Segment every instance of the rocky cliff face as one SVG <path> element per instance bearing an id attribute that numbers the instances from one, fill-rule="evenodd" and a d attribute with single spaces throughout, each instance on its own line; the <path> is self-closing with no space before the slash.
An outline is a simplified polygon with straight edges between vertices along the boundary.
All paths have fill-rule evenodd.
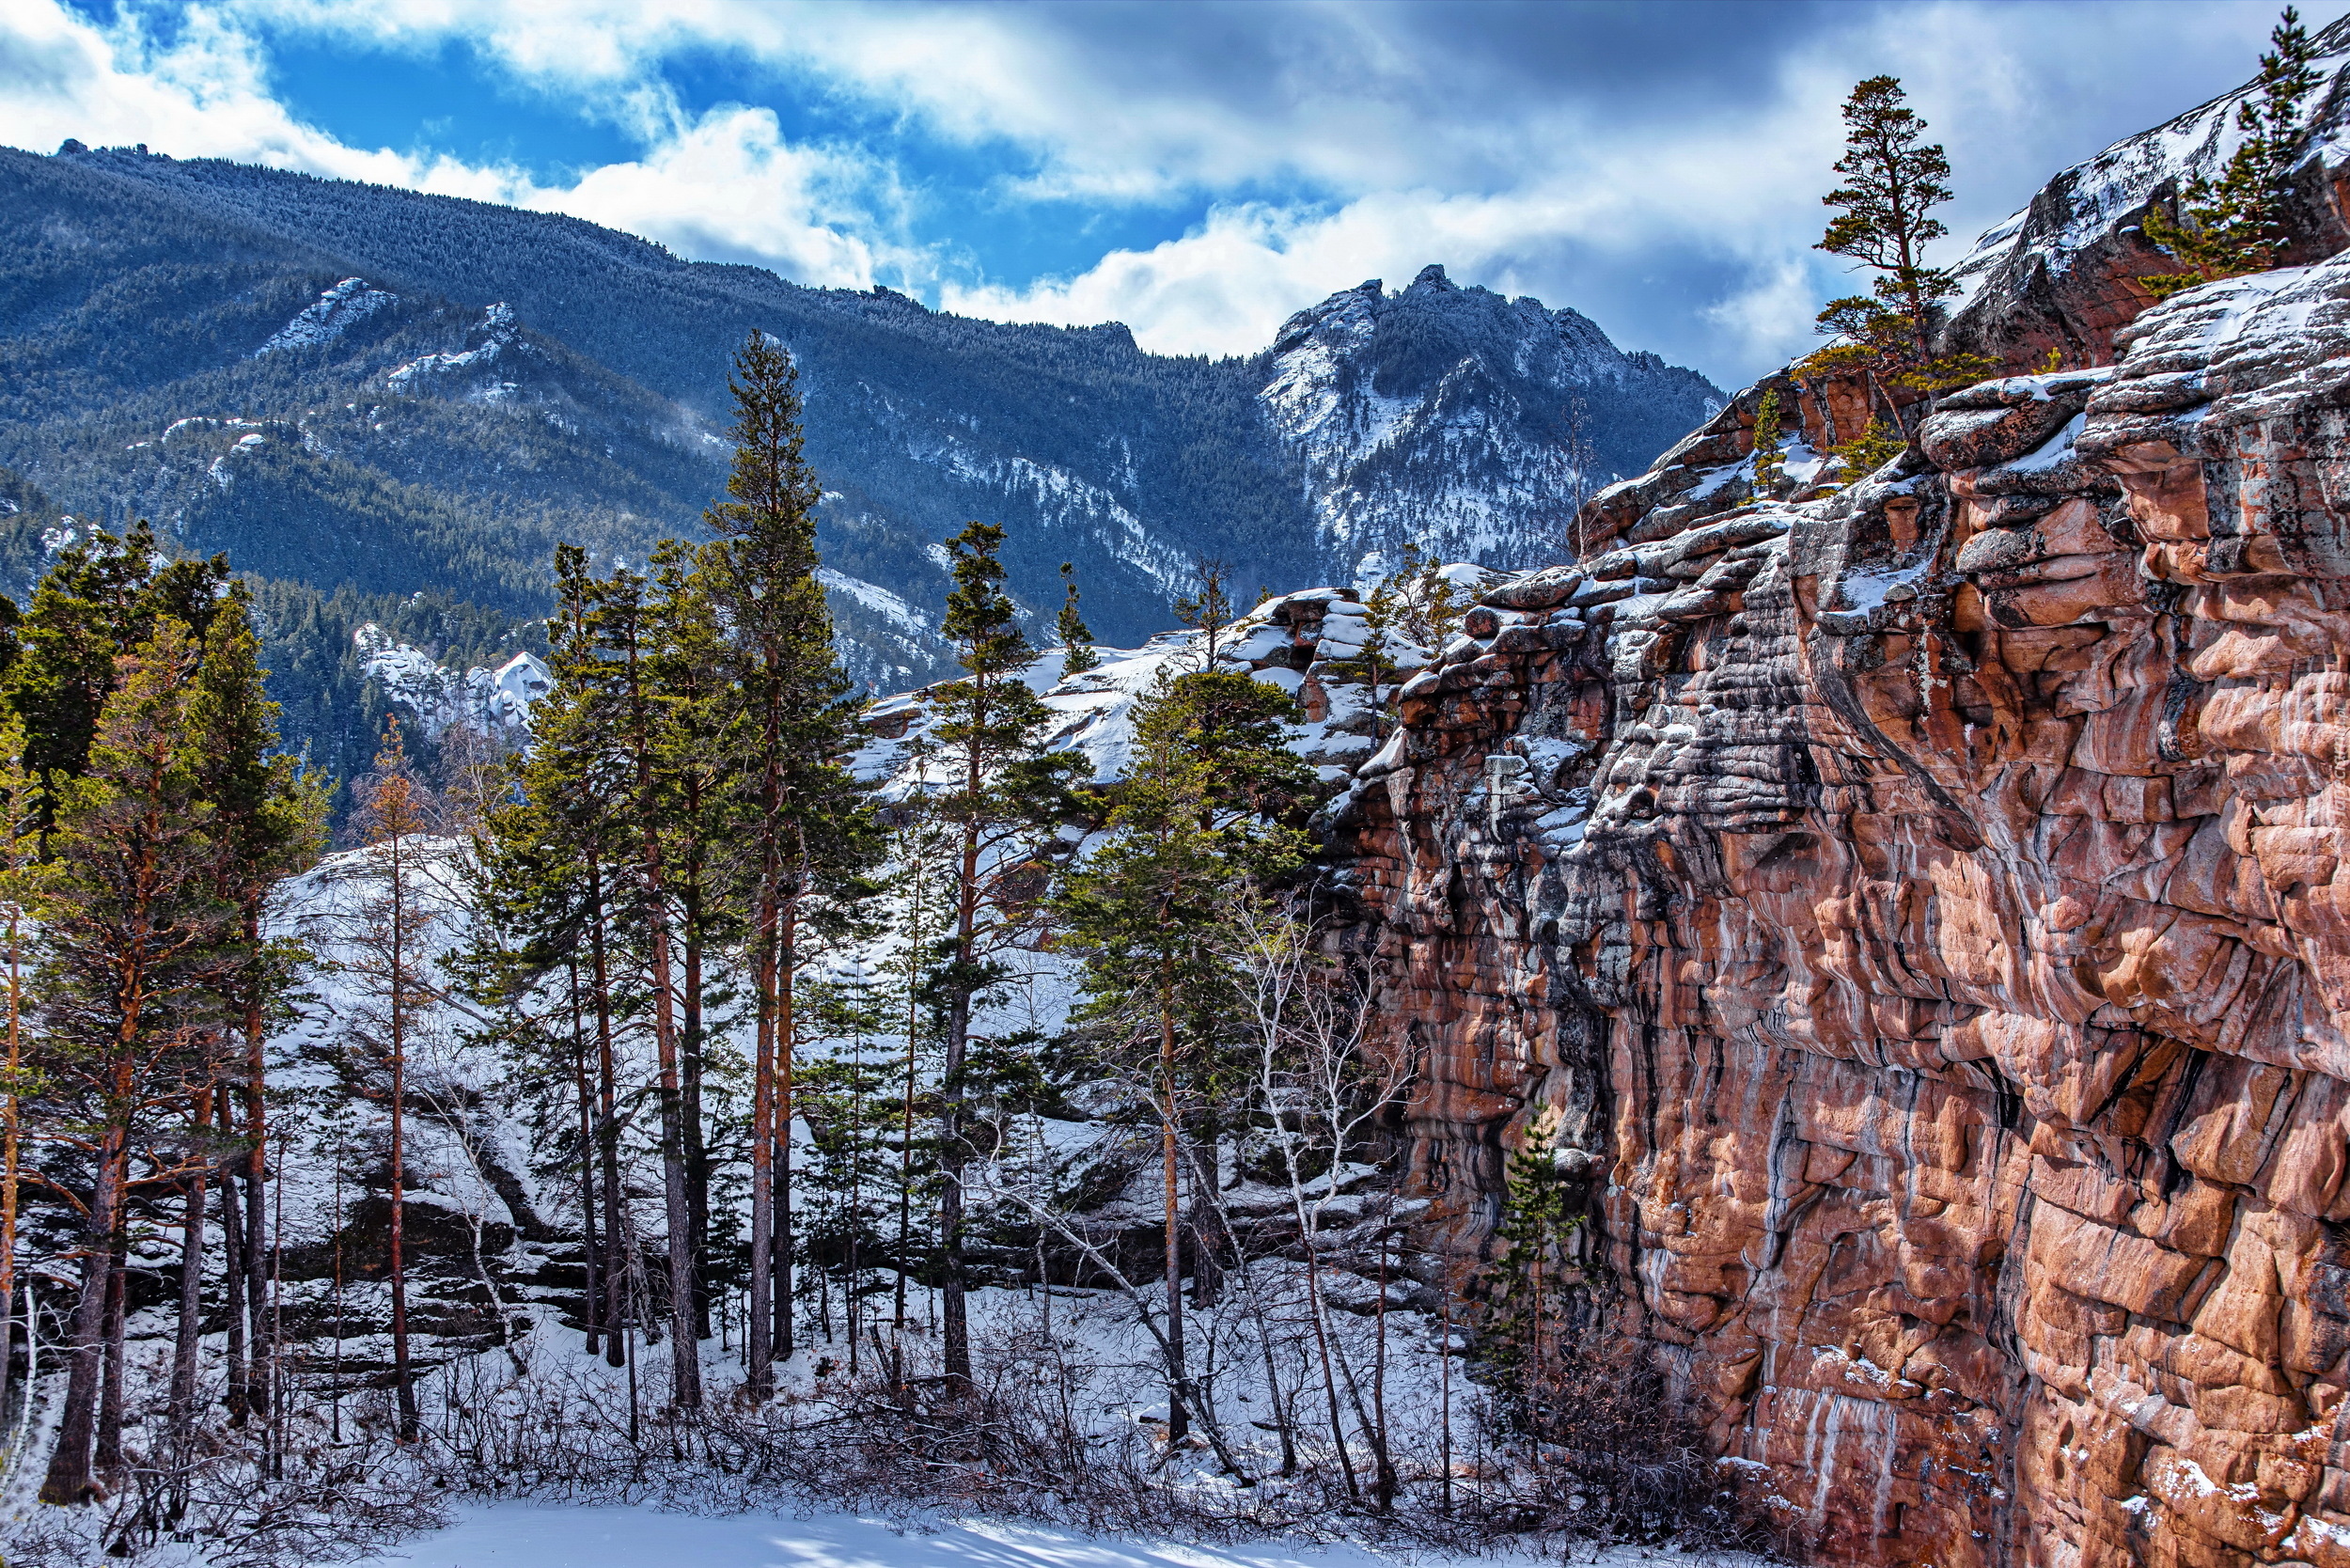
<path id="1" fill-rule="evenodd" d="M 1391 1045 L 1423 1066 L 1409 1114 L 1414 1176 L 1467 1247 L 1490 1225 L 1502 1149 L 1544 1126 L 1600 1217 L 1588 1262 L 1619 1324 L 1671 1372 L 1723 1452 L 1757 1466 L 1797 1544 L 1824 1560 L 1894 1564 L 2350 1563 L 2350 259 L 2208 287 L 2151 308 L 2126 283 L 2127 204 L 2036 274 L 2131 306 L 2105 330 L 2113 364 L 1989 382 L 1946 399 L 1905 460 L 1825 500 L 1746 505 L 1736 408 L 1589 515 L 1609 548 L 1488 590 L 1460 640 L 1402 691 L 1405 738 L 1367 765 L 1338 815 L 1367 944 L 1383 955 Z M 2020 285 L 1973 318 L 1979 342 L 2060 338 L 2063 310 Z M 2332 201 L 2321 131 L 2310 199 Z"/>

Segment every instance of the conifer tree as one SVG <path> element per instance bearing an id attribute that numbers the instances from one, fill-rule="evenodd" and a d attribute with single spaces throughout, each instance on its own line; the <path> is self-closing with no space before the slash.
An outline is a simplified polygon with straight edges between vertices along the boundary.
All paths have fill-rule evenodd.
<path id="1" fill-rule="evenodd" d="M 1909 108 L 1899 79 L 1884 74 L 1857 83 L 1843 108 L 1847 149 L 1834 167 L 1845 181 L 1822 199 L 1839 210 L 1816 248 L 1847 257 L 1878 274 L 1871 295 L 1833 299 L 1818 315 L 1819 329 L 1840 339 L 1797 366 L 1798 376 L 1860 372 L 1905 440 L 1907 433 L 1891 393 L 1895 387 L 1928 393 L 1979 380 L 1997 366 L 1978 354 L 1935 354 L 1933 344 L 1934 306 L 1959 288 L 1951 274 L 1926 264 L 1925 248 L 1949 231 L 1931 211 L 1951 199 L 1950 165 L 1941 146 L 1923 142 L 1924 122 Z"/>
<path id="2" fill-rule="evenodd" d="M 1079 674 L 1099 666 L 1101 660 L 1092 644 L 1092 635 L 1078 611 L 1079 593 L 1073 582 L 1073 563 L 1064 561 L 1059 568 L 1065 592 L 1064 602 L 1057 621 L 1057 634 L 1065 651 L 1063 674 Z"/>
<path id="3" fill-rule="evenodd" d="M 1932 358 L 1930 308 L 1934 301 L 1957 291 L 1954 278 L 1924 262 L 1925 246 L 1950 231 L 1930 211 L 1950 199 L 1949 162 L 1940 145 L 1922 143 L 1923 122 L 1907 105 L 1899 79 L 1882 74 L 1858 83 L 1842 109 L 1847 132 L 1846 151 L 1834 166 L 1846 181 L 1823 198 L 1825 205 L 1842 209 L 1830 224 L 1817 248 L 1851 258 L 1879 274 L 1875 296 L 1906 315 L 1919 362 Z"/>
<path id="4" fill-rule="evenodd" d="M 1191 592 L 1176 597 L 1171 606 L 1179 623 L 1196 632 L 1199 670 L 1214 670 L 1226 627 L 1235 613 L 1227 584 L 1229 566 L 1218 558 L 1201 556 L 1193 562 L 1194 588 Z"/>
<path id="5" fill-rule="evenodd" d="M 654 1029 L 666 1252 L 673 1399 L 681 1408 L 693 1408 L 700 1403 L 699 1349 L 694 1323 L 695 1262 L 685 1174 L 682 1084 L 678 1040 L 666 827 L 672 805 L 665 703 L 653 684 L 651 630 L 641 575 L 620 570 L 598 587 L 591 620 L 609 686 L 608 716 L 627 768 L 627 793 L 623 806 L 634 887 L 632 923 L 642 934 Z"/>
<path id="6" fill-rule="evenodd" d="M 805 458 L 796 370 L 783 347 L 755 331 L 736 356 L 730 384 L 737 409 L 728 498 L 705 513 L 715 538 L 705 557 L 711 594 L 729 627 L 728 675 L 741 693 L 735 768 L 742 813 L 739 844 L 747 891 L 746 954 L 756 997 L 751 1147 L 750 1321 L 745 1348 L 746 1379 L 754 1398 L 772 1389 L 772 1361 L 791 1353 L 792 1339 L 788 1153 L 793 1033 L 792 991 L 800 921 L 809 902 L 871 859 L 874 848 L 872 823 L 843 764 L 858 728 L 857 708 L 833 646 L 831 612 L 816 574 L 815 511 L 822 492 Z"/>
<path id="7" fill-rule="evenodd" d="M 2262 55 L 2256 93 L 2238 106 L 2237 124 L 2244 137 L 2217 182 L 2201 174 L 2189 180 L 2174 200 L 2175 214 L 2152 206 L 2141 227 L 2147 241 L 2183 264 L 2179 270 L 2139 278 L 2159 298 L 2211 281 L 2279 266 L 2288 240 L 2293 165 L 2306 133 L 2301 122 L 2303 102 L 2319 83 L 2315 48 L 2294 8 L 2286 7 L 2270 36 L 2271 51 Z"/>
<path id="8" fill-rule="evenodd" d="M 421 1434 L 408 1325 L 405 1238 L 407 1066 L 419 1014 L 431 999 L 429 933 L 434 917 L 426 898 L 426 840 L 440 825 L 439 801 L 413 771 L 397 717 L 389 719 L 370 774 L 354 782 L 354 823 L 368 853 L 365 863 L 371 884 L 360 902 L 356 929 L 350 933 L 355 957 L 348 965 L 358 977 L 371 1005 L 364 1014 L 345 1013 L 344 1024 L 364 1048 L 363 1082 L 382 1074 L 381 1094 L 388 1121 L 388 1222 L 386 1277 L 389 1287 L 398 1438 L 415 1443 Z"/>
<path id="9" fill-rule="evenodd" d="M 1394 573 L 1377 583 L 1362 604 L 1367 635 L 1359 652 L 1333 662 L 1335 672 L 1344 679 L 1362 682 L 1367 687 L 1375 742 L 1384 740 L 1386 732 L 1386 698 L 1402 672 L 1394 658 L 1394 644 L 1400 611 Z"/>
<path id="10" fill-rule="evenodd" d="M 307 865 L 324 842 L 325 792 L 290 757 L 276 754 L 278 704 L 269 699 L 244 585 L 231 582 L 212 619 L 186 713 L 200 761 L 202 791 L 212 808 L 219 897 L 237 912 L 237 931 L 218 968 L 215 984 L 229 1027 L 242 1037 L 244 1166 L 243 1256 L 227 1263 L 243 1272 L 250 1341 L 258 1352 L 266 1340 L 268 1228 L 266 1211 L 268 1127 L 264 1049 L 270 1014 L 291 981 L 296 954 L 284 944 L 265 940 L 261 924 L 270 892 L 279 880 Z"/>
<path id="11" fill-rule="evenodd" d="M 159 617 L 171 616 L 199 646 L 228 579 L 226 558 L 172 562 L 158 568 L 155 535 L 143 521 L 119 537 L 97 529 L 89 542 L 68 545 L 36 587 L 28 611 L 12 626 L 7 696 L 25 723 L 25 764 L 39 782 L 39 828 L 44 841 L 57 811 L 63 781 L 82 773 L 105 699 L 115 688 L 121 660 L 149 640 Z"/>
<path id="12" fill-rule="evenodd" d="M 947 542 L 956 587 L 948 598 L 942 632 L 964 674 L 925 693 L 935 717 L 931 732 L 943 782 L 931 806 L 952 837 L 951 907 L 936 984 L 944 1002 L 941 1247 L 943 1261 L 942 1350 L 950 1388 L 960 1395 L 971 1387 L 964 1252 L 966 1081 L 974 1007 L 1007 973 L 999 955 L 1042 917 L 1048 852 L 1071 805 L 1067 781 L 1085 765 L 1080 759 L 1045 750 L 1054 715 L 1022 678 L 1039 655 L 1018 625 L 1017 608 L 1003 588 L 1002 527 L 974 521 Z"/>
<path id="13" fill-rule="evenodd" d="M 1172 1439 L 1185 1434 L 1193 1402 L 1183 1333 L 1181 1200 L 1182 1137 L 1198 1075 L 1213 1071 L 1219 1020 L 1236 1017 L 1231 977 L 1216 948 L 1221 914 L 1235 891 L 1286 872 L 1301 855 L 1302 838 L 1279 822 L 1303 801 L 1311 775 L 1286 744 L 1279 726 L 1298 713 L 1286 695 L 1246 674 L 1211 670 L 1162 678 L 1136 709 L 1131 774 L 1110 796 L 1110 840 L 1068 883 L 1058 902 L 1070 946 L 1084 959 L 1089 1010 L 1097 1018 L 1140 1031 L 1151 1045 L 1152 1097 L 1160 1122 L 1167 1368 Z"/>
<path id="14" fill-rule="evenodd" d="M 556 551 L 558 611 L 548 622 L 553 688 L 532 712 L 533 746 L 511 766 L 517 790 L 489 812 L 478 845 L 474 897 L 484 917 L 463 972 L 478 1000 L 512 1010 L 560 967 L 576 1100 L 587 1347 L 619 1367 L 627 1357 L 617 1248 L 622 1231 L 614 990 L 606 869 L 622 859 L 626 779 L 613 745 L 593 616 L 597 588 L 583 549 L 566 544 Z"/>
<path id="15" fill-rule="evenodd" d="M 41 1497 L 50 1502 L 76 1503 L 92 1495 L 92 1438 L 105 1438 L 99 1404 L 102 1347 L 117 1280 L 133 1164 L 159 1115 L 184 1114 L 210 1066 L 201 1048 L 210 1021 L 208 978 L 233 924 L 232 908 L 219 899 L 209 808 L 186 707 L 199 658 L 186 625 L 159 617 L 98 713 L 79 776 L 51 779 L 53 868 L 42 909 L 45 955 L 39 984 L 41 1045 L 57 1098 L 49 1109 L 55 1137 L 78 1150 L 87 1185 L 69 1198 L 82 1223 L 81 1288 L 68 1328 L 68 1388 Z"/>
<path id="16" fill-rule="evenodd" d="M 0 1077 L 0 1419 L 7 1412 L 17 1294 L 15 1257 L 18 1231 L 24 1103 L 34 1085 L 24 1050 L 26 994 L 23 982 L 28 924 L 38 910 L 41 870 L 33 855 L 36 800 L 35 782 L 24 766 L 24 725 L 13 710 L 0 704 L 0 917 L 6 920 L 8 979 L 4 1079 Z"/>
<path id="17" fill-rule="evenodd" d="M 1766 388 L 1759 406 L 1753 433 L 1750 497 L 1755 500 L 1767 500 L 1776 496 L 1783 478 L 1785 460 L 1782 440 L 1779 387 L 1775 384 Z"/>
<path id="18" fill-rule="evenodd" d="M 1480 1356 L 1491 1370 L 1505 1418 L 1524 1431 L 1539 1431 L 1555 1372 L 1557 1342 L 1564 1328 L 1567 1257 L 1565 1249 L 1583 1216 L 1571 1213 L 1553 1142 L 1557 1125 L 1555 1111 L 1536 1117 L 1509 1158 L 1498 1238 L 1506 1245 L 1484 1304 Z"/>
<path id="19" fill-rule="evenodd" d="M 739 712 L 728 676 L 725 635 L 697 549 L 666 540 L 653 553 L 651 672 L 664 710 L 658 761 L 667 782 L 666 835 L 671 844 L 670 882 L 676 891 L 681 966 L 680 1009 L 681 1122 L 691 1254 L 705 1261 L 710 1251 L 712 1162 L 704 1125 L 709 967 L 715 945 L 740 933 L 723 885 L 728 840 L 742 803 L 731 795 L 730 750 L 738 739 Z M 706 1267 L 697 1263 L 694 1311 L 697 1337 L 710 1335 L 710 1284 Z"/>

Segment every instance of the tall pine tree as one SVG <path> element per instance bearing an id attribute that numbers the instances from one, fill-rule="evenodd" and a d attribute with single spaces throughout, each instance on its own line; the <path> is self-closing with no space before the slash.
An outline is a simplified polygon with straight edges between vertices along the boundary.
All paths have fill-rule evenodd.
<path id="1" fill-rule="evenodd" d="M 851 685 L 834 650 L 831 614 L 817 572 L 816 510 L 821 490 L 805 458 L 796 370 L 783 346 L 755 331 L 736 355 L 729 384 L 737 405 L 728 498 L 705 513 L 715 538 L 703 560 L 711 595 L 728 627 L 727 674 L 739 694 L 734 766 L 741 823 L 736 844 L 748 907 L 744 949 L 755 993 L 751 1152 L 751 1277 L 744 1371 L 755 1398 L 773 1388 L 772 1361 L 792 1353 L 789 1166 L 794 1024 L 792 987 L 801 921 L 809 902 L 874 855 L 874 831 L 861 795 L 843 765 L 859 726 Z"/>
<path id="2" fill-rule="evenodd" d="M 2237 125 L 2243 138 L 2218 180 L 2199 175 L 2185 184 L 2169 212 L 2158 204 L 2149 209 L 2141 231 L 2154 247 L 2182 263 L 2178 270 L 2139 278 L 2159 298 L 2210 281 L 2280 266 L 2288 240 L 2293 168 L 2306 133 L 2301 121 L 2303 102 L 2322 80 L 2314 66 L 2316 50 L 2294 8 L 2286 7 L 2271 35 L 2271 51 L 2262 55 L 2256 93 L 2238 107 Z"/>
<path id="3" fill-rule="evenodd" d="M 1183 1436 L 1195 1400 L 1186 1356 L 1182 1294 L 1184 1256 L 1181 1196 L 1184 1131 L 1216 1066 L 1221 1020 L 1239 1016 L 1215 940 L 1227 902 L 1241 891 L 1288 871 L 1302 852 L 1302 836 L 1282 823 L 1305 799 L 1311 773 L 1288 746 L 1279 727 L 1298 715 L 1292 700 L 1248 674 L 1212 670 L 1161 679 L 1136 711 L 1131 776 L 1108 793 L 1110 839 L 1082 870 L 1071 875 L 1058 902 L 1069 944 L 1084 960 L 1088 1010 L 1121 1035 L 1149 1043 L 1151 1092 L 1160 1124 L 1163 1196 L 1164 1348 L 1172 1438 Z"/>
<path id="4" fill-rule="evenodd" d="M 949 836 L 951 902 L 935 985 L 944 1003 L 941 1243 L 943 1261 L 942 1348 L 949 1388 L 960 1395 L 971 1388 L 964 1257 L 967 1071 L 975 1007 L 1007 974 L 1000 954 L 1044 914 L 1041 897 L 1050 873 L 1042 862 L 1071 808 L 1067 783 L 1085 765 L 1080 759 L 1045 749 L 1054 716 L 1024 678 L 1040 656 L 1018 625 L 1018 610 L 1003 588 L 1002 527 L 974 521 L 947 542 L 956 587 L 948 598 L 941 634 L 955 651 L 963 675 L 929 689 L 937 780 L 930 807 Z"/>

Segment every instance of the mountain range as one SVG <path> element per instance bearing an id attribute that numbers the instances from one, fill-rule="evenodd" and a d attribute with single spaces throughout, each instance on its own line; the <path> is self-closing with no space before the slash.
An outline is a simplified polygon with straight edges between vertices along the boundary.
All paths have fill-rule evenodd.
<path id="1" fill-rule="evenodd" d="M 603 563 L 638 562 L 659 536 L 690 532 L 725 480 L 728 356 L 754 327 L 788 344 L 803 374 L 809 454 L 825 488 L 820 540 L 844 652 L 855 677 L 878 690 L 922 682 L 941 668 L 934 622 L 948 585 L 939 541 L 974 516 L 1006 525 L 1011 588 L 1043 633 L 1059 603 L 1058 563 L 1072 560 L 1095 635 L 1129 646 L 1162 629 L 1197 557 L 1224 559 L 1240 592 L 1371 577 L 1398 564 L 1406 542 L 1438 557 L 1513 567 L 1557 557 L 1576 495 L 1645 465 L 1723 399 L 1700 374 L 1618 347 L 1578 312 L 1455 285 L 1434 265 L 1398 291 L 1374 279 L 1296 314 L 1264 353 L 1226 360 L 1150 354 L 1118 323 L 1081 328 L 996 323 L 936 313 L 898 291 L 805 289 L 752 266 L 684 261 L 657 244 L 569 217 L 243 165 L 68 144 L 53 156 L 0 149 L 0 588 L 21 592 L 50 553 L 81 530 L 148 517 L 177 548 L 229 556 L 256 580 L 290 737 L 340 775 L 361 764 L 382 695 L 353 640 L 365 624 L 446 663 L 502 662 L 534 644 L 555 541 L 583 541 Z"/>

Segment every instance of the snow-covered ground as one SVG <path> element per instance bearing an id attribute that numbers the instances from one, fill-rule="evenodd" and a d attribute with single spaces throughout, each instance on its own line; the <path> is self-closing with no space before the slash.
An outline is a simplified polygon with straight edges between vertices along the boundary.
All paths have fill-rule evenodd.
<path id="1" fill-rule="evenodd" d="M 992 1522 L 940 1520 L 926 1529 L 907 1529 L 881 1519 L 844 1513 L 711 1516 L 662 1512 L 645 1507 L 572 1507 L 500 1503 L 463 1508 L 450 1529 L 413 1540 L 400 1553 L 369 1560 L 354 1568 L 617 1568 L 661 1564 L 696 1568 L 1390 1568 L 1405 1562 L 1417 1568 L 1492 1568 L 1559 1559 L 1519 1555 L 1388 1554 L 1359 1546 L 1245 1543 L 1222 1545 L 1092 1536 L 1053 1529 Z M 1637 1547 L 1615 1547 L 1573 1560 L 1613 1568 L 1695 1568 L 1698 1563 L 1759 1561 Z"/>

